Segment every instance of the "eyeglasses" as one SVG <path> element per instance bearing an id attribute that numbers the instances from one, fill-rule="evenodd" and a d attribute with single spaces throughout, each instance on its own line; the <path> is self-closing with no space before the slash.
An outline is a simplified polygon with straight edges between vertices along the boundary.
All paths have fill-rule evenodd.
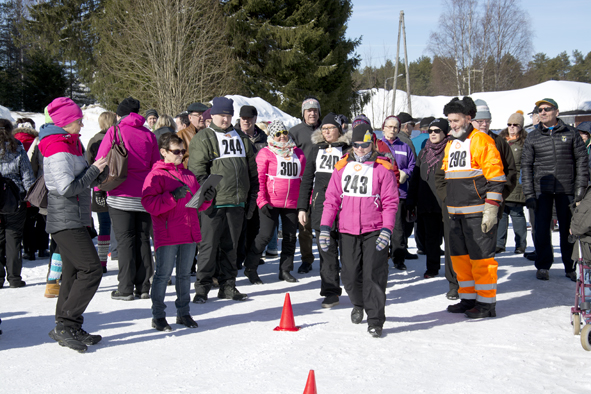
<path id="1" fill-rule="evenodd" d="M 174 155 L 183 155 L 187 152 L 186 149 L 178 149 L 174 150 L 168 150 L 168 152 L 172 153 Z"/>
<path id="2" fill-rule="evenodd" d="M 538 107 L 538 113 L 550 112 L 554 111 L 555 108 L 553 107 Z"/>
<path id="3" fill-rule="evenodd" d="M 518 124 L 507 124 L 508 127 L 519 127 L 522 125 Z"/>
<path id="4" fill-rule="evenodd" d="M 438 128 L 434 128 L 436 129 L 429 129 L 428 132 L 429 134 L 436 133 L 438 134 L 442 132 L 442 130 Z"/>
<path id="5" fill-rule="evenodd" d="M 321 130 L 323 132 L 329 132 L 333 130 L 333 129 L 337 129 L 337 127 L 335 126 L 325 126 L 327 127 L 322 127 Z"/>
<path id="6" fill-rule="evenodd" d="M 288 135 L 289 132 L 286 130 L 282 130 L 284 131 L 279 131 L 274 134 L 274 137 L 278 138 L 279 137 L 282 135 Z"/>
<path id="7" fill-rule="evenodd" d="M 371 141 L 367 141 L 369 142 L 357 143 L 359 142 L 353 142 L 353 147 L 356 148 L 362 148 L 364 149 L 369 147 L 371 143 Z"/>
<path id="8" fill-rule="evenodd" d="M 479 124 L 486 124 L 491 122 L 491 120 L 486 119 L 483 119 L 479 120 L 472 120 L 475 122 Z"/>

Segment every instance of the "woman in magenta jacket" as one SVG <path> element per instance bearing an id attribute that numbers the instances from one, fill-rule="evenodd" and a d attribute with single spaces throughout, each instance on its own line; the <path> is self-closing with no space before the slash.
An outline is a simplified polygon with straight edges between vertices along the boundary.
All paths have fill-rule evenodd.
<path id="1" fill-rule="evenodd" d="M 201 242 L 201 235 L 197 209 L 184 207 L 200 187 L 193 173 L 185 169 L 182 163 L 183 156 L 186 152 L 183 140 L 174 133 L 165 133 L 160 137 L 159 144 L 163 160 L 156 162 L 144 182 L 141 203 L 152 217 L 157 264 L 151 293 L 153 318 L 152 327 L 160 331 L 172 331 L 166 320 L 164 300 L 167 284 L 176 265 L 176 281 L 175 285 L 177 297 L 175 303 L 177 310 L 176 323 L 195 329 L 197 324 L 190 315 L 190 272 L 197 243 Z M 205 202 L 199 207 L 200 211 L 208 208 L 215 193 L 215 189 L 211 187 L 204 191 Z"/>
<path id="2" fill-rule="evenodd" d="M 299 194 L 300 185 L 306 162 L 303 151 L 295 146 L 294 141 L 290 138 L 287 129 L 281 121 L 275 120 L 269 126 L 268 146 L 260 150 L 256 158 L 259 182 L 260 186 L 257 199 L 259 209 L 260 227 L 259 232 L 245 259 L 245 274 L 252 284 L 263 284 L 257 272 L 258 264 L 263 251 L 271 239 L 275 228 L 281 215 L 283 231 L 283 237 L 280 258 L 280 266 L 279 279 L 289 282 L 298 282 L 291 274 L 294 259 L 297 227 L 297 202 Z"/>
<path id="3" fill-rule="evenodd" d="M 352 136 L 353 149 L 336 164 L 327 189 L 325 203 L 321 221 L 319 243 L 322 250 L 328 250 L 330 243 L 330 231 L 337 214 L 339 214 L 339 232 L 341 236 L 341 256 L 342 268 L 341 277 L 345 288 L 354 307 L 350 318 L 355 325 L 362 321 L 364 308 L 367 314 L 368 332 L 374 337 L 380 337 L 385 319 L 385 292 L 388 274 L 388 245 L 394 225 L 399 199 L 394 169 L 388 159 L 378 153 L 373 145 L 371 128 L 365 123 L 354 128 Z"/>

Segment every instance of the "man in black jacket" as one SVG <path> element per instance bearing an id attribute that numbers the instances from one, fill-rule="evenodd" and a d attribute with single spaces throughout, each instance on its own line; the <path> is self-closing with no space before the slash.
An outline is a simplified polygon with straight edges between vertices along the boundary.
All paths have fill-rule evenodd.
<path id="1" fill-rule="evenodd" d="M 302 104 L 302 114 L 303 122 L 290 129 L 290 134 L 297 147 L 302 149 L 307 160 L 314 160 L 309 156 L 313 146 L 311 139 L 312 133 L 320 127 L 320 102 L 314 97 L 309 96 L 305 98 Z M 306 226 L 299 225 L 299 236 L 300 250 L 302 263 L 298 270 L 298 273 L 308 273 L 312 268 L 312 264 L 314 261 L 314 256 L 312 251 L 313 241 L 311 223 L 309 220 Z M 310 214 L 310 210 L 308 210 L 308 217 Z"/>
<path id="2" fill-rule="evenodd" d="M 555 202 L 560 231 L 560 244 L 562 259 L 565 266 L 566 276 L 575 282 L 576 276 L 572 259 L 573 244 L 568 242 L 569 228 L 572 215 L 568 205 L 582 199 L 589 180 L 588 159 L 583 141 L 578 132 L 558 118 L 559 111 L 557 103 L 553 99 L 547 98 L 537 102 L 540 123 L 526 138 L 522 155 L 522 183 L 527 207 L 535 211 L 536 230 L 534 239 L 537 255 L 535 262 L 537 280 L 549 280 L 549 270 L 553 262 L 553 250 L 550 229 L 552 214 L 552 207 Z"/>

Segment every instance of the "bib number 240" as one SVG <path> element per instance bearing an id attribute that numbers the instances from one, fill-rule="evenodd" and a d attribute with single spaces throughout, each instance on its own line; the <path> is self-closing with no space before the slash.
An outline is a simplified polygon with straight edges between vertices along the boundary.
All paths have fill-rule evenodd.
<path id="1" fill-rule="evenodd" d="M 347 175 L 344 180 L 345 180 L 344 192 L 348 193 L 359 194 L 367 194 L 368 177 L 364 176 L 355 175 L 351 176 L 352 175 Z"/>

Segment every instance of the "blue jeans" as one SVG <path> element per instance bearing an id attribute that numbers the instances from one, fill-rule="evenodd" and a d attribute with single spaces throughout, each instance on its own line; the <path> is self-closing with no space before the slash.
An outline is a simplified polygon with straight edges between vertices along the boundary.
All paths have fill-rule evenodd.
<path id="1" fill-rule="evenodd" d="M 97 214 L 99 225 L 99 230 L 98 235 L 110 235 L 111 233 L 111 221 L 110 216 L 108 212 L 99 212 Z"/>
<path id="2" fill-rule="evenodd" d="M 519 204 L 510 206 L 505 205 L 503 214 L 501 220 L 499 221 L 497 233 L 497 247 L 505 248 L 508 231 L 508 217 L 511 216 L 511 220 L 513 224 L 513 228 L 515 235 L 515 247 L 525 249 L 527 245 L 526 241 L 527 233 L 527 226 L 524 214 L 524 205 Z"/>
<path id="3" fill-rule="evenodd" d="M 153 280 L 151 296 L 152 302 L 152 313 L 154 319 L 162 318 L 166 317 L 164 300 L 168 281 L 171 276 L 173 268 L 176 266 L 176 279 L 175 286 L 177 297 L 175 304 L 177 311 L 177 316 L 184 316 L 190 314 L 190 289 L 191 285 L 190 272 L 195 253 L 196 247 L 195 243 L 188 244 L 161 246 L 156 251 L 156 258 L 158 262 Z"/>

